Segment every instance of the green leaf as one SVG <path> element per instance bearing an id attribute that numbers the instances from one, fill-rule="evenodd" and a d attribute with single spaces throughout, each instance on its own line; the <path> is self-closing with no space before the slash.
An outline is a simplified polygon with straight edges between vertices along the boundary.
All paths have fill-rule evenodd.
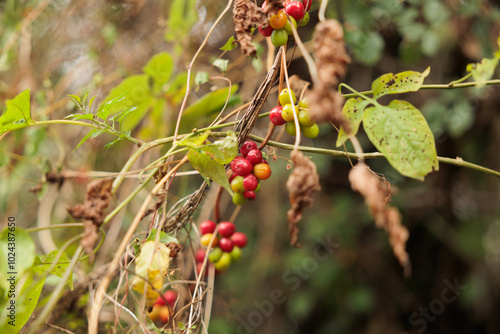
<path id="1" fill-rule="evenodd" d="M 196 7 L 196 0 L 173 0 L 171 3 L 167 23 L 167 29 L 165 29 L 165 40 L 168 42 L 175 42 L 175 50 L 176 54 L 180 54 L 184 51 L 182 43 L 186 40 L 184 37 L 189 35 L 193 25 L 196 23 L 198 16 L 198 11 Z"/>
<path id="2" fill-rule="evenodd" d="M 220 50 L 225 51 L 230 51 L 236 48 L 238 46 L 234 43 L 235 37 L 233 36 L 231 36 L 228 40 L 223 47 L 220 48 Z"/>
<path id="3" fill-rule="evenodd" d="M 96 113 L 96 116 L 100 118 L 105 121 L 106 121 L 110 112 L 110 109 L 120 104 L 120 103 L 128 98 L 130 91 L 128 90 L 116 97 L 112 99 L 101 105 Z"/>
<path id="4" fill-rule="evenodd" d="M 195 84 L 198 86 L 203 84 L 209 81 L 209 74 L 206 72 L 197 72 L 197 73 L 195 77 Z"/>
<path id="5" fill-rule="evenodd" d="M 345 103 L 342 112 L 347 122 L 350 126 L 350 131 L 348 134 L 342 126 L 340 129 L 336 145 L 338 147 L 345 143 L 345 142 L 349 137 L 351 135 L 355 135 L 358 131 L 361 122 L 363 118 L 363 111 L 371 102 L 362 98 L 349 98 Z"/>
<path id="6" fill-rule="evenodd" d="M 467 66 L 467 70 L 472 73 L 473 78 L 476 83 L 476 87 L 480 87 L 484 86 L 486 81 L 492 78 L 495 72 L 499 59 L 497 58 L 484 58 L 480 63 L 474 64 L 470 64 Z"/>
<path id="7" fill-rule="evenodd" d="M 422 73 L 413 71 L 409 71 L 401 72 L 396 74 L 390 73 L 385 74 L 376 79 L 372 84 L 372 89 L 374 98 L 376 99 L 387 94 L 395 94 L 409 92 L 418 91 L 421 87 L 425 78 L 430 72 L 430 66 Z"/>
<path id="8" fill-rule="evenodd" d="M 418 109 L 408 102 L 400 100 L 394 100 L 387 106 L 378 105 L 369 107 L 365 109 L 363 120 L 363 126 L 370 140 L 380 152 L 384 153 L 391 165 L 403 175 L 421 180 L 429 173 L 433 170 L 438 170 L 438 164 L 434 138 L 432 133 L 425 119 Z"/>
<path id="9" fill-rule="evenodd" d="M 171 242 L 173 242 L 179 244 L 179 243 L 178 239 L 160 230 L 160 237 L 159 241 L 162 243 L 167 244 Z M 157 231 L 158 233 L 157 229 L 151 229 L 151 231 L 149 235 L 146 240 L 147 241 L 155 241 L 156 239 Z"/>
<path id="10" fill-rule="evenodd" d="M 45 271 L 43 269 L 36 267 L 32 267 L 20 280 L 18 285 L 15 289 L 19 291 L 19 296 L 16 305 L 17 310 L 16 311 L 15 329 L 18 330 L 24 326 L 29 319 L 35 308 L 39 300 L 40 295 L 46 279 Z"/>
<path id="11" fill-rule="evenodd" d="M 87 120 L 91 120 L 95 117 L 94 116 L 93 114 L 71 114 L 67 116 L 66 115 L 65 119 L 78 120 L 86 119 Z"/>
<path id="12" fill-rule="evenodd" d="M 213 158 L 209 156 L 199 149 L 191 148 L 188 153 L 188 157 L 191 164 L 200 174 L 212 180 L 222 186 L 232 195 L 233 193 L 228 180 L 225 169 L 223 164 L 219 163 Z"/>
<path id="13" fill-rule="evenodd" d="M 202 145 L 207 139 L 209 135 L 210 131 L 209 130 L 205 131 L 205 132 L 184 138 L 178 142 L 178 145 L 182 146 L 186 146 L 192 148 L 196 148 Z"/>
<path id="14" fill-rule="evenodd" d="M 235 84 L 231 86 L 231 91 L 229 92 L 229 86 L 206 94 L 192 104 L 185 110 L 184 115 L 187 116 L 196 117 L 196 118 L 204 115 L 208 115 L 215 111 L 220 111 L 227 101 L 228 101 L 228 105 L 240 99 L 232 95 L 238 90 L 239 86 Z M 228 100 L 229 93 L 231 94 Z"/>
<path id="15" fill-rule="evenodd" d="M 28 89 L 19 94 L 13 99 L 6 101 L 6 107 L 0 117 L 0 135 L 8 131 L 25 127 L 29 124 L 34 123 L 31 117 L 30 104 L 30 90 Z"/>
<path id="16" fill-rule="evenodd" d="M 234 132 L 230 131 L 228 135 L 224 139 L 216 141 L 214 143 L 206 145 L 199 147 L 208 157 L 213 158 L 217 162 L 221 164 L 227 164 L 231 162 L 238 153 L 238 146 L 237 137 Z"/>
<path id="17" fill-rule="evenodd" d="M 172 57 L 169 53 L 165 52 L 161 52 L 152 57 L 148 63 L 143 69 L 144 73 L 152 77 L 155 81 L 160 87 L 167 83 L 170 79 L 173 72 L 174 62 Z"/>
<path id="18" fill-rule="evenodd" d="M 70 260 L 64 251 L 59 258 L 58 263 L 49 273 L 61 278 L 62 278 L 70 262 Z M 36 263 L 35 267 L 39 267 L 44 272 L 49 269 L 54 261 L 57 257 L 60 251 L 58 250 L 53 250 L 50 254 L 46 256 L 43 262 Z M 70 289 L 73 290 L 73 275 L 70 275 L 68 279 L 67 283 Z"/>
<path id="19" fill-rule="evenodd" d="M 14 270 L 9 266 L 11 265 L 4 264 L 7 273 L 12 271 L 17 272 L 18 276 L 28 269 L 32 267 L 34 261 L 36 256 L 35 249 L 35 245 L 30 235 L 22 228 L 16 227 L 14 231 L 10 231 L 8 226 L 2 232 L 0 243 L 0 251 L 4 253 L 5 258 L 8 258 L 9 249 L 9 243 L 15 243 L 15 258 Z"/>
<path id="20" fill-rule="evenodd" d="M 213 63 L 213 65 L 220 69 L 222 72 L 226 72 L 228 66 L 229 60 L 225 59 L 218 58 L 220 59 L 216 59 Z"/>
<path id="21" fill-rule="evenodd" d="M 100 134 L 101 134 L 107 131 L 104 129 L 92 129 L 92 130 L 88 132 L 75 148 L 73 151 L 74 151 L 77 149 L 85 142 L 90 138 L 94 138 Z"/>

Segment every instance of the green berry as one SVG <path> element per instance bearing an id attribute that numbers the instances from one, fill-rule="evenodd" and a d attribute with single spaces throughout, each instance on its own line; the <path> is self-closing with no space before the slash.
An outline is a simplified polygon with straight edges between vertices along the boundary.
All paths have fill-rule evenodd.
<path id="1" fill-rule="evenodd" d="M 300 125 L 304 127 L 310 127 L 314 125 L 315 123 L 316 122 L 312 120 L 310 116 L 310 113 L 308 109 L 300 109 L 299 111 L 298 118 Z"/>
<path id="2" fill-rule="evenodd" d="M 242 254 L 242 252 L 240 248 L 236 246 L 234 246 L 234 247 L 230 254 L 231 256 L 232 261 L 236 262 L 241 258 Z"/>
<path id="3" fill-rule="evenodd" d="M 289 122 L 294 120 L 294 115 L 293 110 L 295 107 L 295 112 L 298 112 L 298 109 L 291 104 L 286 104 L 283 108 L 281 113 L 282 117 L 285 121 Z"/>
<path id="4" fill-rule="evenodd" d="M 288 20 L 284 28 L 286 31 L 288 35 L 292 35 L 293 33 L 290 22 L 291 20 L 296 30 L 297 28 L 297 23 L 295 19 L 291 16 L 289 16 L 290 20 L 289 22 Z"/>
<path id="5" fill-rule="evenodd" d="M 309 104 L 307 98 L 303 98 L 303 99 L 299 101 L 298 106 L 299 108 L 308 109 L 309 109 Z"/>
<path id="6" fill-rule="evenodd" d="M 285 128 L 286 132 L 291 135 L 294 136 L 296 135 L 296 130 L 294 121 L 291 121 L 286 123 Z"/>
<path id="7" fill-rule="evenodd" d="M 294 92 L 292 90 L 291 92 L 293 103 L 290 99 L 289 93 L 287 88 L 285 88 L 280 92 L 279 97 L 279 101 L 282 106 L 284 106 L 291 103 L 295 104 L 297 101 L 297 99 Z"/>
<path id="8" fill-rule="evenodd" d="M 236 176 L 231 182 L 231 188 L 235 193 L 239 193 L 241 194 L 246 190 L 243 183 L 244 177 L 242 176 Z"/>
<path id="9" fill-rule="evenodd" d="M 231 264 L 231 257 L 230 253 L 226 253 L 224 252 L 221 256 L 219 260 L 215 263 L 215 269 L 219 270 L 220 271 L 224 271 L 228 269 Z"/>
<path id="10" fill-rule="evenodd" d="M 288 35 L 285 29 L 276 29 L 278 30 L 274 30 L 271 35 L 271 41 L 274 46 L 278 47 L 286 45 L 286 44 L 288 40 Z"/>
<path id="11" fill-rule="evenodd" d="M 306 12 L 300 23 L 300 26 L 305 26 L 309 21 L 310 20 L 310 16 L 308 12 Z"/>
<path id="12" fill-rule="evenodd" d="M 234 204 L 236 205 L 240 205 L 240 206 L 245 204 L 247 200 L 242 194 L 235 192 L 232 198 Z"/>
<path id="13" fill-rule="evenodd" d="M 214 263 L 218 262 L 221 257 L 223 253 L 222 249 L 219 247 L 215 247 L 210 253 L 208 257 L 208 260 L 213 263 Z"/>
<path id="14" fill-rule="evenodd" d="M 305 137 L 310 138 L 312 139 L 317 137 L 319 134 L 319 128 L 317 124 L 314 124 L 314 125 L 307 127 L 300 128 Z"/>

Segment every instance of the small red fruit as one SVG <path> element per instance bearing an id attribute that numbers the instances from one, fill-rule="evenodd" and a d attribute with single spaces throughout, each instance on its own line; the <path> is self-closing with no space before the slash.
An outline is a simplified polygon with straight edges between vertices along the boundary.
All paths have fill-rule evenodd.
<path id="1" fill-rule="evenodd" d="M 230 253 L 232 250 L 234 246 L 234 243 L 232 239 L 225 237 L 224 237 L 220 239 L 219 243 L 219 247 L 225 252 Z"/>
<path id="2" fill-rule="evenodd" d="M 244 192 L 243 195 L 246 199 L 250 200 L 254 200 L 256 198 L 256 194 L 255 191 L 250 191 L 248 190 Z"/>
<path id="3" fill-rule="evenodd" d="M 205 257 L 205 250 L 201 249 L 198 249 L 195 254 L 195 258 L 196 262 L 203 262 Z"/>
<path id="4" fill-rule="evenodd" d="M 203 266 L 203 263 L 202 262 L 198 262 L 196 268 L 197 274 L 200 274 Z M 208 273 L 208 267 L 209 263 L 208 262 L 206 268 L 205 266 L 205 270 L 204 274 L 207 275 Z"/>
<path id="5" fill-rule="evenodd" d="M 169 322 L 170 318 L 170 312 L 168 308 L 168 307 L 163 306 L 162 308 L 161 306 L 159 317 L 160 321 L 165 324 Z"/>
<path id="6" fill-rule="evenodd" d="M 216 223 L 210 220 L 205 220 L 207 221 L 203 221 L 200 225 L 200 232 L 203 236 L 204 235 L 208 233 L 212 233 L 214 232 L 216 227 Z"/>
<path id="7" fill-rule="evenodd" d="M 259 164 L 262 159 L 262 152 L 258 149 L 254 149 L 250 151 L 249 151 L 246 158 L 253 165 Z"/>
<path id="8" fill-rule="evenodd" d="M 260 164 L 256 164 L 253 169 L 253 174 L 260 180 L 264 180 L 268 179 L 271 175 L 271 169 L 269 165 L 265 163 L 258 163 Z"/>
<path id="9" fill-rule="evenodd" d="M 251 173 L 253 168 L 253 166 L 251 162 L 246 159 L 242 157 L 238 159 L 238 157 L 237 156 L 230 164 L 231 170 L 232 170 L 234 174 L 241 176 L 245 176 Z"/>
<path id="10" fill-rule="evenodd" d="M 235 233 L 236 229 L 235 225 L 232 222 L 226 221 L 219 223 L 219 232 L 222 236 L 227 238 L 231 236 Z M 223 239 L 225 238 L 221 238 L 221 242 Z"/>
<path id="11" fill-rule="evenodd" d="M 279 126 L 284 124 L 287 122 L 283 119 L 282 114 L 282 106 L 277 106 L 270 111 L 270 116 L 269 114 L 270 120 L 274 125 L 275 125 Z"/>
<path id="12" fill-rule="evenodd" d="M 240 232 L 236 232 L 232 235 L 231 239 L 233 240 L 235 246 L 236 246 L 240 248 L 244 248 L 246 245 L 248 241 L 248 239 L 246 235 L 244 233 Z"/>
<path id="13" fill-rule="evenodd" d="M 305 14 L 305 12 L 303 4 L 299 2 L 290 2 L 285 6 L 285 10 L 287 14 L 291 16 L 297 21 L 301 20 Z"/>
<path id="14" fill-rule="evenodd" d="M 172 307 L 174 307 L 176 301 L 178 297 L 177 292 L 174 290 L 167 290 L 163 295 L 166 300 L 170 305 Z"/>
<path id="15" fill-rule="evenodd" d="M 257 187 L 259 183 L 259 181 L 256 176 L 252 174 L 248 174 L 243 180 L 243 185 L 246 191 L 254 191 Z"/>
<path id="16" fill-rule="evenodd" d="M 242 157 L 246 157 L 248 153 L 249 152 L 253 149 L 255 149 L 257 148 L 257 144 L 255 142 L 249 141 L 245 141 L 241 147 L 240 149 L 240 153 L 244 156 Z"/>
<path id="17" fill-rule="evenodd" d="M 303 0 L 303 5 L 306 11 L 309 11 L 311 7 L 312 3 L 313 0 Z"/>
<path id="18" fill-rule="evenodd" d="M 269 25 L 266 27 L 268 28 L 262 29 L 260 24 L 259 23 L 258 29 L 262 36 L 263 35 L 265 37 L 270 37 L 272 33 L 275 30 Z"/>

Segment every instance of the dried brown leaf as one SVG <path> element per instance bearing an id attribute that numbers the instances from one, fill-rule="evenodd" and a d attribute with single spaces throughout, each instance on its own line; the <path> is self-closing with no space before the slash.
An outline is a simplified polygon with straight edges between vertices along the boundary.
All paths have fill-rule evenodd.
<path id="1" fill-rule="evenodd" d="M 256 48 L 252 43 L 252 37 L 251 32 L 252 28 L 260 24 L 265 28 L 268 24 L 267 15 L 258 7 L 253 2 L 246 0 L 237 0 L 234 5 L 233 10 L 233 19 L 235 27 L 236 39 L 241 47 L 241 52 L 246 55 L 256 57 Z"/>
<path id="2" fill-rule="evenodd" d="M 291 155 L 291 159 L 294 165 L 294 169 L 288 179 L 286 184 L 290 199 L 291 207 L 287 213 L 287 217 L 289 225 L 289 233 L 291 237 L 291 245 L 298 247 L 301 247 L 298 243 L 298 235 L 299 231 L 297 225 L 302 218 L 302 214 L 303 208 L 312 206 L 313 200 L 312 196 L 315 191 L 319 191 L 321 187 L 319 183 L 319 176 L 317 172 L 316 165 L 299 151 L 292 151 Z"/>
<path id="3" fill-rule="evenodd" d="M 373 173 L 365 163 L 360 162 L 352 168 L 349 174 L 349 179 L 352 189 L 358 192 L 363 196 L 372 216 L 373 216 L 377 227 L 382 228 L 388 233 L 391 246 L 396 257 L 401 265 L 404 269 L 405 276 L 411 276 L 411 271 L 410 262 L 408 254 L 405 249 L 409 234 L 407 228 L 401 224 L 401 217 L 398 209 L 388 205 L 391 195 L 390 187 L 388 187 L 388 183 L 385 179 L 381 180 Z"/>
<path id="4" fill-rule="evenodd" d="M 84 203 L 67 208 L 68 213 L 75 219 L 82 219 L 84 224 L 84 236 L 81 241 L 81 245 L 88 254 L 91 254 L 94 245 L 98 237 L 97 231 L 104 221 L 104 212 L 109 205 L 112 198 L 111 188 L 112 188 L 113 179 L 108 178 L 92 181 L 87 187 L 86 199 L 85 199 Z"/>
<path id="5" fill-rule="evenodd" d="M 268 17 L 269 18 L 277 12 L 284 7 L 283 2 L 283 0 L 266 0 L 266 3 L 264 7 L 263 5 L 263 11 Z"/>

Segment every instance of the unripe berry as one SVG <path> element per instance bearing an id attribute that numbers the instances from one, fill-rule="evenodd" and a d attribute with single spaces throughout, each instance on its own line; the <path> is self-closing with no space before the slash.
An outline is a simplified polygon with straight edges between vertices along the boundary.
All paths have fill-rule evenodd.
<path id="1" fill-rule="evenodd" d="M 248 191 L 253 191 L 258 187 L 259 181 L 255 175 L 251 173 L 244 177 L 243 182 L 242 181 L 245 190 Z"/>
<path id="2" fill-rule="evenodd" d="M 200 233 L 203 235 L 208 233 L 212 233 L 214 232 L 216 227 L 216 223 L 210 220 L 205 220 L 207 221 L 203 221 L 200 225 Z"/>
<path id="3" fill-rule="evenodd" d="M 246 190 L 244 186 L 244 177 L 242 176 L 236 176 L 231 182 L 230 184 L 233 191 L 237 193 L 242 193 Z M 245 178 L 250 175 L 252 174 L 248 174 Z"/>
<path id="4" fill-rule="evenodd" d="M 245 176 L 252 172 L 253 164 L 246 159 L 242 157 L 238 159 L 238 157 L 237 156 L 230 164 L 231 170 L 232 170 L 234 174 L 241 176 Z"/>
<path id="5" fill-rule="evenodd" d="M 269 165 L 265 163 L 260 163 L 256 165 L 255 165 L 253 170 L 253 174 L 260 180 L 264 180 L 268 179 L 271 175 L 271 170 Z"/>
<path id="6" fill-rule="evenodd" d="M 215 247 L 210 253 L 208 257 L 208 260 L 213 263 L 216 263 L 220 258 L 223 252 L 221 248 L 219 247 Z"/>
<path id="7" fill-rule="evenodd" d="M 235 232 L 231 237 L 234 243 L 234 245 L 240 248 L 244 248 L 246 245 L 248 241 L 248 239 L 246 235 L 244 233 L 240 232 Z"/>
<path id="8" fill-rule="evenodd" d="M 257 149 L 257 145 L 255 142 L 251 141 L 245 141 L 241 147 L 240 149 L 240 153 L 244 156 L 242 157 L 246 157 L 249 151 L 250 151 L 253 149 Z"/>
<path id="9" fill-rule="evenodd" d="M 285 29 L 276 29 L 278 30 L 274 30 L 271 36 L 271 40 L 272 44 L 276 47 L 280 47 L 286 45 L 288 40 L 288 35 Z"/>
<path id="10" fill-rule="evenodd" d="M 269 20 L 269 25 L 274 29 L 281 29 L 285 27 L 287 21 L 287 17 L 285 13 L 282 11 L 280 11 L 275 14 L 271 16 L 271 17 Z"/>
<path id="11" fill-rule="evenodd" d="M 217 263 L 215 263 L 215 269 L 222 272 L 228 269 L 231 264 L 231 257 L 230 253 L 223 253 L 221 257 Z"/>
<path id="12" fill-rule="evenodd" d="M 250 151 L 249 151 L 246 158 L 253 165 L 254 165 L 261 162 L 262 158 L 262 154 L 260 150 L 258 149 L 254 149 Z"/>
<path id="13" fill-rule="evenodd" d="M 232 199 L 233 203 L 240 206 L 245 204 L 247 200 L 242 194 L 238 193 L 234 193 Z"/>
<path id="14" fill-rule="evenodd" d="M 221 250 L 227 253 L 231 252 L 234 246 L 234 243 L 232 239 L 226 237 L 222 237 L 219 242 L 219 246 Z"/>
<path id="15" fill-rule="evenodd" d="M 234 246 L 234 247 L 230 254 L 231 256 L 232 261 L 236 262 L 239 261 L 242 255 L 242 252 L 240 248 L 236 246 Z"/>
<path id="16" fill-rule="evenodd" d="M 300 128 L 305 137 L 312 139 L 317 137 L 319 134 L 319 128 L 317 124 L 313 124 L 312 126 Z"/>
<path id="17" fill-rule="evenodd" d="M 280 93 L 279 96 L 279 101 L 282 106 L 284 106 L 291 103 L 294 104 L 298 101 L 297 100 L 294 92 L 292 91 L 291 90 L 292 100 L 291 102 L 290 98 L 287 87 L 286 89 L 285 87 Z"/>
<path id="18" fill-rule="evenodd" d="M 313 126 L 315 123 L 316 122 L 312 120 L 310 116 L 310 111 L 307 109 L 300 109 L 298 115 L 298 119 L 301 126 L 308 127 Z"/>
<path id="19" fill-rule="evenodd" d="M 296 129 L 294 121 L 291 121 L 286 123 L 285 128 L 286 132 L 291 135 L 294 136 L 296 135 Z"/>
<path id="20" fill-rule="evenodd" d="M 287 122 L 293 121 L 294 119 L 294 114 L 293 110 L 295 109 L 295 112 L 298 112 L 298 109 L 291 104 L 287 104 L 283 107 L 282 112 L 282 118 Z"/>
<path id="21" fill-rule="evenodd" d="M 282 114 L 282 106 L 277 106 L 271 110 L 269 117 L 270 117 L 270 121 L 275 125 L 279 126 L 284 124 L 287 122 L 283 119 Z"/>
<path id="22" fill-rule="evenodd" d="M 205 246 L 208 247 L 209 244 L 213 234 L 211 233 L 206 233 L 208 234 L 204 234 L 200 239 L 200 243 Z M 218 238 L 216 236 L 212 244 L 212 248 L 213 247 L 217 246 L 218 242 Z"/>
<path id="23" fill-rule="evenodd" d="M 229 237 L 233 235 L 235 233 L 236 229 L 235 225 L 232 222 L 226 221 L 219 223 L 219 234 L 224 237 Z"/>

